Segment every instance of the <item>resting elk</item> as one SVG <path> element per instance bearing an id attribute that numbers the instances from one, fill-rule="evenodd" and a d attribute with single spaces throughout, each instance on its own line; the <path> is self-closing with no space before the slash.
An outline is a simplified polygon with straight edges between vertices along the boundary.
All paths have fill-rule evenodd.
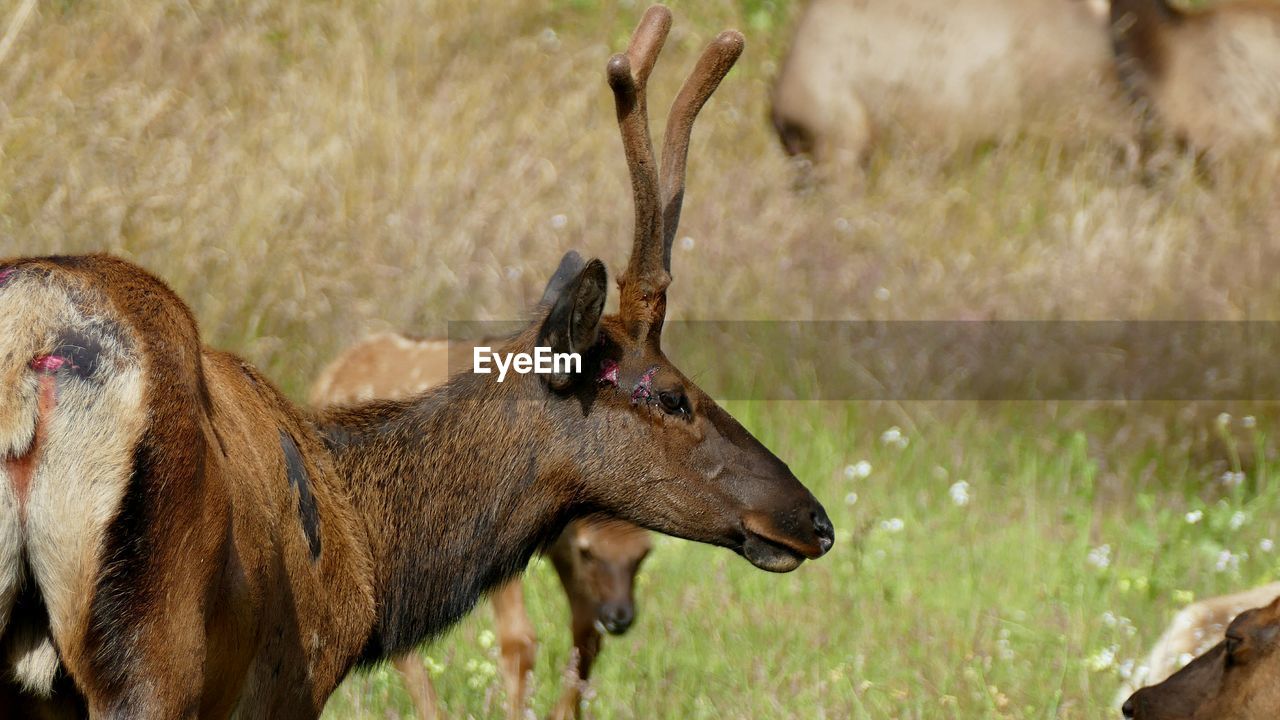
<path id="1" fill-rule="evenodd" d="M 1173 674 L 1191 659 L 1202 654 L 1219 642 L 1230 623 L 1241 613 L 1249 609 L 1266 605 L 1280 596 L 1280 581 L 1237 593 L 1209 598 L 1192 603 L 1179 611 L 1153 647 L 1144 663 L 1140 665 L 1130 683 L 1126 683 L 1120 690 L 1117 699 L 1118 706 L 1141 685 L 1161 682 Z"/>
<path id="2" fill-rule="evenodd" d="M 581 692 L 600 648 L 602 630 L 615 635 L 627 632 L 635 618 L 633 591 L 635 574 L 652 546 L 647 532 L 631 524 L 615 520 L 571 522 L 548 549 L 569 603 L 573 648 L 566 686 L 552 718 L 570 718 L 578 716 Z M 499 345 L 497 340 L 468 341 L 437 339 L 415 339 L 390 332 L 369 337 L 347 349 L 324 370 L 312 390 L 311 399 L 315 405 L 349 403 L 372 398 L 396 399 L 420 393 L 445 381 L 452 372 L 467 371 L 475 345 Z M 537 645 L 536 634 L 526 612 L 522 583 L 517 577 L 491 594 L 501 658 L 500 667 L 507 693 L 507 717 L 523 718 L 526 704 L 526 680 L 534 665 Z M 422 719 L 429 720 L 440 716 L 436 693 L 420 659 L 412 652 L 394 661 Z M 584 262 L 575 252 L 568 253 L 549 284 L 539 307 L 547 308 L 563 289 L 560 285 L 578 273 Z"/>
<path id="3" fill-rule="evenodd" d="M 1161 683 L 1139 690 L 1124 703 L 1122 710 L 1124 717 L 1136 720 L 1275 720 L 1280 714 L 1280 597 L 1262 607 L 1245 611 L 1231 622 L 1222 639 L 1186 666 Z"/>
<path id="4" fill-rule="evenodd" d="M 1081 109 L 1111 102 L 1107 82 L 1112 64 L 1103 15 L 1083 0 L 810 0 L 800 19 L 772 93 L 772 121 L 787 153 L 808 156 L 815 164 L 841 167 L 863 162 L 872 146 L 891 133 L 912 144 L 950 151 L 963 146 L 1002 140 L 1027 128 L 1032 122 L 1091 117 Z"/>
<path id="5" fill-rule="evenodd" d="M 1166 0 L 1112 0 L 1111 5 L 1111 33 L 1120 79 L 1143 110 L 1149 136 L 1156 127 L 1189 148 L 1215 158 L 1238 151 L 1256 153 L 1260 143 L 1273 144 L 1280 140 L 1280 5 L 1273 2 L 1231 1 L 1216 3 L 1210 8 L 1194 12 L 1182 11 Z"/>
<path id="6" fill-rule="evenodd" d="M 292 404 L 260 373 L 240 358 L 203 346 L 191 311 L 160 279 L 128 261 L 104 255 L 13 259 L 0 262 L 0 641 L 6 708 L 79 701 L 93 717 L 317 717 L 336 685 L 352 668 L 403 654 L 456 622 L 487 592 L 513 577 L 572 520 L 602 514 L 692 540 L 729 547 L 760 568 L 783 573 L 829 550 L 834 533 L 824 509 L 788 468 L 664 357 L 660 343 L 670 273 L 668 249 L 678 224 L 689 135 L 693 118 L 742 50 L 741 34 L 724 32 L 706 49 L 670 111 L 660 181 L 647 129 L 645 83 L 671 23 L 669 10 L 647 10 L 627 52 L 609 60 L 608 71 L 633 184 L 636 224 L 631 258 L 620 279 L 619 313 L 603 315 L 608 283 L 604 263 L 591 259 L 554 302 L 502 349 L 530 354 L 536 346 L 581 354 L 581 370 L 506 378 L 468 372 L 412 399 L 307 411 Z"/>

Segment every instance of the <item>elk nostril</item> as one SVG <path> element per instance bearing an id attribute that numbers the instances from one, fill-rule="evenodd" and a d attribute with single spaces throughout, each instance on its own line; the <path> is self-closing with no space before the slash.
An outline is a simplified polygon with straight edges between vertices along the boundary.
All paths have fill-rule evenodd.
<path id="1" fill-rule="evenodd" d="M 1133 697 L 1132 696 L 1122 705 L 1122 713 L 1125 718 L 1133 718 L 1135 713 L 1135 706 Z"/>
<path id="2" fill-rule="evenodd" d="M 812 512 L 812 518 L 815 535 L 817 536 L 820 547 L 823 553 L 827 552 L 832 546 L 834 542 L 834 528 L 829 518 L 823 510 L 819 509 Z"/>

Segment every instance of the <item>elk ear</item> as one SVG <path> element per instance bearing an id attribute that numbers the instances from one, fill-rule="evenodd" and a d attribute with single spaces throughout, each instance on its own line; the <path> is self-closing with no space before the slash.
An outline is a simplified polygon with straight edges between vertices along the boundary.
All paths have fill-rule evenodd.
<path id="1" fill-rule="evenodd" d="M 585 355 L 595 343 L 607 295 L 607 273 L 604 265 L 599 259 L 593 259 L 572 278 L 559 293 L 539 332 L 537 345 L 550 348 L 554 353 L 574 353 Z M 580 373 L 555 372 L 544 376 L 552 389 L 559 391 L 566 390 Z"/>
<path id="2" fill-rule="evenodd" d="M 585 261 L 577 251 L 569 250 L 562 258 L 556 270 L 547 282 L 541 298 L 536 306 L 544 310 L 552 307 L 570 282 L 576 278 L 585 265 Z"/>

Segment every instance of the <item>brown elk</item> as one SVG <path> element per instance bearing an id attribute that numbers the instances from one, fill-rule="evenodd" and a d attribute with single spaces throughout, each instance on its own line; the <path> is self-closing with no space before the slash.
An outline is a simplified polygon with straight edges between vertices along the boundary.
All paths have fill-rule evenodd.
<path id="1" fill-rule="evenodd" d="M 772 120 L 787 153 L 808 155 L 815 163 L 839 166 L 862 162 L 877 139 L 894 132 L 910 142 L 951 150 L 964 145 L 1004 139 L 1038 120 L 1057 120 L 1059 115 L 1077 116 L 1082 105 L 1097 104 L 1100 93 L 1111 94 L 1105 83 L 1111 67 L 1104 18 L 1081 0 L 811 0 L 802 14 L 772 93 Z"/>
<path id="2" fill-rule="evenodd" d="M 1255 153 L 1259 142 L 1273 143 L 1280 139 L 1280 4 L 1245 1 L 1218 2 L 1211 8 L 1195 12 L 1184 12 L 1165 0 L 1112 0 L 1111 5 L 1111 34 L 1120 79 L 1143 110 L 1148 136 L 1156 126 L 1182 144 L 1213 157 L 1241 149 Z"/>
<path id="3" fill-rule="evenodd" d="M 1280 716 L 1280 647 L 1280 597 L 1265 606 L 1245 611 L 1231 622 L 1222 639 L 1186 666 L 1161 683 L 1137 691 L 1123 704 L 1123 717 L 1139 720 L 1272 720 Z"/>
<path id="4" fill-rule="evenodd" d="M 1202 654 L 1219 642 L 1230 623 L 1242 612 L 1268 604 L 1280 596 L 1280 582 L 1274 582 L 1242 592 L 1209 598 L 1192 603 L 1178 612 L 1152 648 L 1147 658 L 1137 669 L 1133 678 L 1118 691 L 1117 705 L 1121 704 L 1141 685 L 1159 683 L 1172 675 L 1192 658 Z"/>
<path id="5" fill-rule="evenodd" d="M 553 305 L 501 349 L 531 354 L 536 346 L 581 356 L 580 371 L 516 375 L 499 384 L 495 374 L 466 373 L 411 400 L 374 402 L 313 412 L 297 408 L 246 361 L 202 345 L 193 313 L 162 281 L 130 262 L 103 255 L 14 259 L 0 262 L 0 655 L 25 704 L 60 703 L 73 693 L 94 717 L 317 717 L 336 685 L 352 668 L 403 654 L 465 616 L 482 594 L 511 579 L 574 518 L 611 515 L 665 533 L 733 549 L 763 570 L 789 571 L 829 550 L 834 534 L 825 510 L 784 464 L 668 361 L 660 348 L 672 239 L 678 223 L 689 134 L 694 117 L 742 50 L 741 34 L 724 32 L 706 50 L 673 105 L 665 138 L 661 183 L 648 136 L 645 85 L 670 25 L 669 10 L 647 10 L 627 50 L 607 65 L 635 193 L 636 225 L 631 260 L 621 277 L 619 314 L 603 316 L 608 283 L 603 262 L 592 260 L 569 282 Z"/>
<path id="6" fill-rule="evenodd" d="M 648 533 L 632 524 L 618 521 L 572 521 L 547 551 L 557 571 L 570 607 L 573 650 L 565 688 L 552 717 L 569 719 L 578 715 L 581 693 L 600 648 L 602 630 L 615 635 L 627 632 L 635 617 L 633 591 L 635 574 L 652 546 Z M 311 399 L 315 405 L 348 403 L 375 398 L 396 399 L 419 393 L 444 382 L 451 373 L 467 370 L 474 346 L 499 344 L 494 339 L 479 342 L 418 339 L 386 333 L 372 336 L 348 348 L 324 370 L 312 390 Z M 534 666 L 537 644 L 535 631 L 525 609 L 522 581 L 517 577 L 491 594 L 501 658 L 500 666 L 507 693 L 508 718 L 524 718 L 527 678 Z M 439 717 L 437 696 L 419 658 L 411 653 L 394 661 L 422 719 Z M 577 253 L 568 253 L 544 293 L 540 307 L 548 307 L 583 264 Z"/>

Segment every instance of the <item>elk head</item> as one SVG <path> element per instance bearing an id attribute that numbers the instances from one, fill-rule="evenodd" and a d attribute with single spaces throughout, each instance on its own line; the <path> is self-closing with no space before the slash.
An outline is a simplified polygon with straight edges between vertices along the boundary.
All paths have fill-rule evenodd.
<path id="1" fill-rule="evenodd" d="M 635 618 L 634 583 L 640 566 L 651 550 L 651 541 L 648 532 L 632 524 L 615 521 L 574 523 L 567 531 L 570 535 L 561 554 L 553 552 L 553 559 L 562 575 L 572 579 L 573 586 L 582 593 L 593 608 L 596 622 L 603 631 L 613 635 L 621 635 L 629 629 Z"/>
<path id="2" fill-rule="evenodd" d="M 660 344 L 670 281 L 671 249 L 681 210 L 688 145 L 695 116 L 739 56 L 745 43 L 740 32 L 722 32 L 706 49 L 678 95 L 669 114 L 662 155 L 661 182 L 649 135 L 645 86 L 670 27 L 671 14 L 664 6 L 652 6 L 646 13 L 633 35 L 628 51 L 611 57 L 607 67 L 632 184 L 635 209 L 634 243 L 629 263 L 619 280 L 619 313 L 602 318 L 607 290 L 606 270 L 600 260 L 591 260 L 560 288 L 555 301 L 549 302 L 535 344 L 582 355 L 581 372 L 541 375 L 551 404 L 559 407 L 561 432 L 571 433 L 581 485 L 577 490 L 581 512 L 607 511 L 668 534 L 732 548 L 758 567 L 783 573 L 825 553 L 833 542 L 833 528 L 824 509 L 784 464 L 666 358 Z"/>
<path id="3" fill-rule="evenodd" d="M 1280 670 L 1280 598 L 1269 605 L 1240 614 L 1227 629 L 1224 640 L 1160 684 L 1140 689 L 1123 704 L 1123 717 L 1139 720 L 1258 720 L 1280 717 L 1280 686 L 1275 682 Z"/>

